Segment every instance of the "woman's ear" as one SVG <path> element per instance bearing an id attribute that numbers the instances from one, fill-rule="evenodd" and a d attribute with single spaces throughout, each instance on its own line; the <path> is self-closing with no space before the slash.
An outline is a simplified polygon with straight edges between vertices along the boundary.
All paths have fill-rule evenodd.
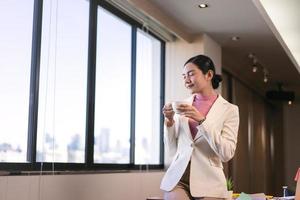
<path id="1" fill-rule="evenodd" d="M 206 79 L 208 80 L 212 80 L 213 76 L 214 76 L 214 72 L 212 70 L 208 70 L 208 72 L 206 74 Z"/>

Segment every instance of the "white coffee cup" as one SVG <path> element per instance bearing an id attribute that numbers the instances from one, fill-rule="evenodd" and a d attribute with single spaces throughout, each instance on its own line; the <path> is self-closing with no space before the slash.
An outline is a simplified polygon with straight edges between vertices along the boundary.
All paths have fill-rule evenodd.
<path id="1" fill-rule="evenodd" d="M 177 111 L 178 106 L 183 104 L 187 104 L 187 102 L 183 101 L 175 101 L 171 103 L 173 104 L 172 105 L 173 111 L 177 114 L 181 114 L 181 113 L 178 109 Z"/>

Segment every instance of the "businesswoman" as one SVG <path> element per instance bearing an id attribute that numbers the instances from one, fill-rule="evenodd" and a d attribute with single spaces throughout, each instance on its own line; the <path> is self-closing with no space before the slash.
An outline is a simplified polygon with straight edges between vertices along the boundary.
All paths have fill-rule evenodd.
<path id="1" fill-rule="evenodd" d="M 161 189 L 165 191 L 164 195 L 164 199 L 169 200 L 185 200 L 208 199 L 223 199 L 228 197 L 226 185 L 226 181 L 223 170 L 222 162 L 227 162 L 233 157 L 236 149 L 239 119 L 238 107 L 228 102 L 219 94 L 214 89 L 218 88 L 221 76 L 216 74 L 214 65 L 211 59 L 204 55 L 198 55 L 191 58 L 185 63 L 182 74 L 185 87 L 190 91 L 191 96 L 175 108 L 170 104 L 166 104 L 163 109 L 165 120 L 164 142 L 169 153 L 173 158 L 172 162 L 163 178 L 161 185 Z"/>

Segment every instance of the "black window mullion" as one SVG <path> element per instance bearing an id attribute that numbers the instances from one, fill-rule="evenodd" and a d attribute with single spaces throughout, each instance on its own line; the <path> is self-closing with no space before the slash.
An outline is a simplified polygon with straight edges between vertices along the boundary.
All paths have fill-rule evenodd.
<path id="1" fill-rule="evenodd" d="M 31 61 L 30 87 L 29 108 L 28 132 L 27 151 L 27 161 L 31 162 L 33 166 L 36 162 L 36 155 L 37 133 L 38 107 L 39 89 L 40 64 L 41 46 L 42 22 L 42 18 L 43 0 L 35 0 L 34 3 L 33 26 L 32 44 Z"/>
<path id="2" fill-rule="evenodd" d="M 130 119 L 131 117 L 130 128 L 130 164 L 135 164 L 135 121 L 136 93 L 136 61 L 137 55 L 136 57 L 137 49 L 137 28 L 136 26 L 132 26 L 131 46 L 131 114 Z"/>
<path id="3" fill-rule="evenodd" d="M 161 111 L 163 107 L 165 102 L 164 103 L 165 97 L 164 99 L 165 95 L 165 43 L 163 42 L 161 42 L 161 52 L 160 69 L 161 73 L 160 84 L 160 105 Z M 164 137 L 163 132 L 164 118 L 162 112 L 160 112 L 160 164 L 164 164 L 164 141 L 163 143 Z"/>
<path id="4" fill-rule="evenodd" d="M 87 90 L 86 121 L 86 134 L 85 157 L 85 162 L 87 166 L 91 166 L 93 164 L 94 160 L 94 123 L 95 101 L 95 96 L 96 62 L 96 51 L 97 29 L 97 10 L 98 6 L 97 4 L 97 0 L 90 0 L 89 17 L 89 28 L 88 51 L 88 59 Z"/>

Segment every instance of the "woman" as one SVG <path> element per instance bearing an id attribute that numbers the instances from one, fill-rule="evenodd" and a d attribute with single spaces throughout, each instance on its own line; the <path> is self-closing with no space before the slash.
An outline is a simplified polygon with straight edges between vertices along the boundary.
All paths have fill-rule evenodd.
<path id="1" fill-rule="evenodd" d="M 164 139 L 165 145 L 169 153 L 174 156 L 173 160 L 164 177 L 161 184 L 161 189 L 165 191 L 164 199 L 168 200 L 213 199 L 223 199 L 228 197 L 226 186 L 226 181 L 223 170 L 222 162 L 228 162 L 233 156 L 236 148 L 239 120 L 238 107 L 228 102 L 219 94 L 213 89 L 218 88 L 219 83 L 222 79 L 220 75 L 215 74 L 215 68 L 213 62 L 209 57 L 203 55 L 199 55 L 189 59 L 184 65 L 183 74 L 184 85 L 193 95 L 174 109 L 171 104 L 166 104 L 163 109 L 163 113 L 165 118 L 165 132 Z M 175 115 L 174 110 L 179 113 Z"/>

